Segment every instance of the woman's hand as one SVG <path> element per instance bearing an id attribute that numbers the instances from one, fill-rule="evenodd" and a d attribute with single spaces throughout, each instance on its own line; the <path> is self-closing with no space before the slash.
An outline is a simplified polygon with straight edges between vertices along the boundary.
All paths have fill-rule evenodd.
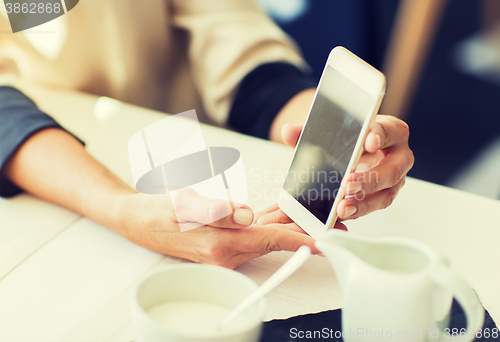
<path id="1" fill-rule="evenodd" d="M 361 157 L 355 172 L 344 178 L 341 185 L 342 191 L 347 195 L 339 204 L 337 208 L 338 217 L 342 220 L 354 219 L 374 211 L 388 207 L 393 201 L 404 184 L 406 175 L 413 165 L 414 161 L 413 154 L 408 145 L 409 131 L 408 125 L 401 120 L 392 116 L 378 115 L 374 124 L 367 136 L 364 143 L 364 152 Z M 257 214 L 257 224 L 279 223 L 284 224 L 293 222 L 276 205 L 268 208 Z M 303 125 L 284 125 L 282 129 L 282 137 L 285 143 L 294 148 L 302 130 Z M 335 228 L 346 229 L 337 222 Z"/>
<path id="2" fill-rule="evenodd" d="M 304 234 L 300 228 L 294 228 L 280 224 L 269 224 L 265 226 L 251 225 L 253 221 L 253 213 L 250 208 L 243 206 L 226 216 L 222 217 L 226 212 L 229 202 L 204 198 L 192 190 L 188 189 L 183 189 L 182 193 L 174 196 L 164 195 L 151 195 L 139 193 L 122 197 L 119 211 L 117 215 L 117 226 L 120 233 L 133 242 L 148 249 L 197 262 L 212 264 L 233 268 L 246 261 L 266 254 L 272 251 L 296 251 L 301 245 L 308 245 L 315 254 L 319 252 L 314 246 L 314 239 Z M 195 225 L 197 229 L 188 229 Z"/>
<path id="3" fill-rule="evenodd" d="M 364 147 L 364 152 L 361 157 L 355 172 L 345 177 L 340 188 L 347 197 L 340 202 L 337 208 L 337 213 L 341 219 L 354 219 L 380 209 L 390 206 L 405 182 L 406 175 L 414 163 L 414 156 L 408 145 L 409 127 L 405 122 L 395 117 L 386 115 L 378 115 L 375 122 L 365 140 Z"/>

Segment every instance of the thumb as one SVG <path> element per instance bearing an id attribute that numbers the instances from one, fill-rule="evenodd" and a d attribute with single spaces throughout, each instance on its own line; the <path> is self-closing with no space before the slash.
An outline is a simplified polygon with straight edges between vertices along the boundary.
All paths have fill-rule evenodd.
<path id="1" fill-rule="evenodd" d="M 253 221 L 253 211 L 247 206 L 224 200 L 207 198 L 188 188 L 184 188 L 170 192 L 174 210 L 179 223 L 190 222 L 195 222 L 221 228 L 242 228 L 250 225 Z M 238 209 L 233 211 L 233 205 Z"/>
<path id="2" fill-rule="evenodd" d="M 283 141 L 289 146 L 293 148 L 295 148 L 303 127 L 302 125 L 297 125 L 285 124 L 282 128 L 281 134 L 282 134 Z"/>

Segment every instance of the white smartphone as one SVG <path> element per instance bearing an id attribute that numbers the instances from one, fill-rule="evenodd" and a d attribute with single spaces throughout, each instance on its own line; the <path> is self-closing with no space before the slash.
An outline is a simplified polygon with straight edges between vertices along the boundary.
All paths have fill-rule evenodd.
<path id="1" fill-rule="evenodd" d="M 333 227 L 337 219 L 336 209 L 338 204 L 344 197 L 339 187 L 344 177 L 354 171 L 363 151 L 364 140 L 377 113 L 385 92 L 386 84 L 384 75 L 364 61 L 343 47 L 336 47 L 330 53 L 324 69 L 308 116 L 282 187 L 282 194 L 278 202 L 279 208 L 292 219 L 313 238 L 321 239 L 329 228 Z"/>

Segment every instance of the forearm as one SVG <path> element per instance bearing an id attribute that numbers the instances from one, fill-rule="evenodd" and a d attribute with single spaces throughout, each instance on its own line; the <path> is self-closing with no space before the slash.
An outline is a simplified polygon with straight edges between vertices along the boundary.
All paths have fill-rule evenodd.
<path id="1" fill-rule="evenodd" d="M 23 143 L 6 164 L 2 171 L 3 176 L 9 179 L 18 186 L 31 194 L 69 209 L 92 219 L 97 222 L 113 229 L 118 229 L 116 215 L 121 198 L 125 195 L 136 192 L 113 174 L 86 152 L 83 146 L 70 134 L 60 129 L 54 128 L 48 128 L 36 133 Z"/>
<path id="2" fill-rule="evenodd" d="M 315 91 L 314 87 L 302 91 L 290 99 L 277 115 L 273 121 L 269 133 L 269 138 L 270 140 L 283 143 L 281 131 L 284 124 L 300 125 L 304 124 L 314 97 Z"/>

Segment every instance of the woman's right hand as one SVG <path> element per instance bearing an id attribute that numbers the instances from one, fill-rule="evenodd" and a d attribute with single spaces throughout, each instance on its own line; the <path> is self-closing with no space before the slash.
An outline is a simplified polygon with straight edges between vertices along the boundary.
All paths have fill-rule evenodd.
<path id="1" fill-rule="evenodd" d="M 251 225 L 253 221 L 253 212 L 249 207 L 243 206 L 233 212 L 228 201 L 207 199 L 190 189 L 182 189 L 169 193 L 173 195 L 152 195 L 139 193 L 121 196 L 116 217 L 117 227 L 120 233 L 134 243 L 151 250 L 201 263 L 214 264 L 230 268 L 234 268 L 246 261 L 266 254 L 272 251 L 296 251 L 301 245 L 308 245 L 315 254 L 319 252 L 314 245 L 314 239 L 307 235 L 299 228 L 295 230 L 284 224 Z M 198 228 L 189 229 L 194 226 Z"/>

